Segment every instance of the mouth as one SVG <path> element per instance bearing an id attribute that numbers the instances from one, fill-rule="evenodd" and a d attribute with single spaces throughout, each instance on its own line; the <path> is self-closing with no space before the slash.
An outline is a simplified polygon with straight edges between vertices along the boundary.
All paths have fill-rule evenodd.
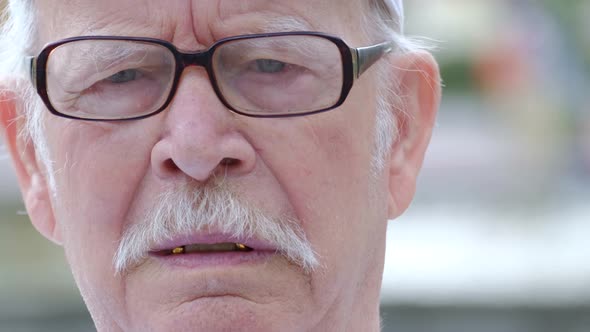
<path id="1" fill-rule="evenodd" d="M 155 244 L 149 252 L 149 256 L 168 266 L 195 269 L 209 267 L 224 267 L 242 265 L 246 263 L 251 265 L 265 262 L 278 254 L 277 249 L 275 245 L 262 239 L 251 237 L 241 238 L 222 233 L 211 233 L 193 233 L 175 236 L 159 243 Z"/>
<path id="2" fill-rule="evenodd" d="M 153 255 L 160 256 L 187 255 L 185 254 L 210 254 L 215 253 L 238 252 L 249 252 L 255 250 L 247 245 L 241 243 L 227 242 L 223 242 L 221 243 L 213 243 L 209 244 L 205 243 L 198 243 L 185 245 L 172 248 L 168 249 L 160 250 L 152 252 Z"/>

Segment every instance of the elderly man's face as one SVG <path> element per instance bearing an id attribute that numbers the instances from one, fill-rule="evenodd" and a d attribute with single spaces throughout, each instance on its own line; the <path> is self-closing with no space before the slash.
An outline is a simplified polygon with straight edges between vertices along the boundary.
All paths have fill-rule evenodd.
<path id="1" fill-rule="evenodd" d="M 45 170 L 30 146 L 15 156 L 25 199 L 32 221 L 44 235 L 63 245 L 76 280 L 98 327 L 105 330 L 163 331 L 176 330 L 216 331 L 233 329 L 253 331 L 351 330 L 360 331 L 377 327 L 378 300 L 385 244 L 386 219 L 402 213 L 413 195 L 414 182 L 429 136 L 438 98 L 435 66 L 429 57 L 386 60 L 411 70 L 407 72 L 391 70 L 402 83 L 390 86 L 406 97 L 405 110 L 409 115 L 390 154 L 385 155 L 384 167 L 374 168 L 377 89 L 376 73 L 371 71 L 356 82 L 345 104 L 334 111 L 310 116 L 279 119 L 260 119 L 241 116 L 228 111 L 215 95 L 205 71 L 197 67 L 186 68 L 172 104 L 163 112 L 150 118 L 127 122 L 84 122 L 47 115 L 44 121 L 57 194 L 51 197 Z M 78 1 L 38 1 L 40 44 L 78 35 L 115 35 L 152 37 L 170 41 L 180 49 L 199 50 L 224 37 L 268 31 L 268 27 L 298 21 L 308 25 L 308 30 L 326 32 L 343 37 L 351 46 L 364 46 L 371 42 L 361 34 L 361 12 L 366 10 L 362 1 L 136 1 L 132 0 Z M 126 233 L 159 217 L 174 218 L 162 211 L 202 190 L 212 191 L 211 206 L 227 200 L 226 191 L 240 204 L 274 220 L 291 220 L 283 224 L 311 246 L 319 263 L 313 270 L 305 269 L 302 261 L 285 255 L 285 248 L 277 248 L 282 239 L 265 238 L 264 233 L 245 238 L 232 237 L 233 229 L 216 229 L 223 221 L 198 229 L 174 230 L 168 238 L 148 237 L 157 243 L 138 244 L 141 248 L 152 250 L 125 271 L 116 272 L 112 262 Z M 255 250 L 163 256 L 153 252 L 193 244 L 244 243 Z M 197 209 L 201 199 L 189 200 L 188 206 Z M 176 192 L 163 204 L 162 192 Z M 198 211 L 216 216 L 207 205 Z M 424 75 L 412 74 L 412 69 L 422 70 Z M 13 142 L 13 150 L 25 149 Z"/>

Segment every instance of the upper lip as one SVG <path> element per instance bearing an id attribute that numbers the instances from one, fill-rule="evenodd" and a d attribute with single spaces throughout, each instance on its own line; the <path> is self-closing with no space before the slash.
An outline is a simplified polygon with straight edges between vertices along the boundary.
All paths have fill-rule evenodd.
<path id="1" fill-rule="evenodd" d="M 168 250 L 192 244 L 205 244 L 228 243 L 235 243 L 242 244 L 254 250 L 272 251 L 276 251 L 276 246 L 268 242 L 255 237 L 245 238 L 240 238 L 234 237 L 228 234 L 218 233 L 195 233 L 191 234 L 182 234 L 163 241 L 156 244 L 150 248 L 150 252 L 156 252 Z"/>

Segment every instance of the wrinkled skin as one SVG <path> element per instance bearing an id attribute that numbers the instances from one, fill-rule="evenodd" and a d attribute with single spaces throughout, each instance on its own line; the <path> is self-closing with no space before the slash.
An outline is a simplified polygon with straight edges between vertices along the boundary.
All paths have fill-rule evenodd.
<path id="1" fill-rule="evenodd" d="M 44 236 L 63 246 L 75 278 L 99 331 L 230 331 L 379 331 L 378 309 L 387 220 L 404 212 L 413 197 L 416 178 L 428 143 L 439 100 L 438 73 L 435 62 L 426 53 L 383 58 L 398 81 L 389 87 L 405 97 L 403 108 L 409 116 L 404 119 L 391 107 L 400 124 L 400 134 L 386 160 L 386 166 L 376 177 L 371 175 L 377 80 L 373 69 L 357 81 L 344 106 L 330 112 L 306 117 L 285 119 L 251 119 L 228 112 L 216 97 L 203 69 L 192 67 L 184 72 L 175 98 L 167 110 L 152 118 L 126 123 L 97 123 L 74 121 L 48 115 L 44 118 L 51 156 L 54 162 L 57 199 L 51 196 L 43 164 L 37 159 L 34 146 L 21 141 L 17 133 L 23 121 L 10 125 L 18 115 L 13 102 L 3 100 L 1 113 L 6 142 L 11 150 L 27 208 L 33 223 Z M 297 216 L 322 265 L 310 275 L 278 255 L 266 263 L 196 269 L 171 269 L 150 260 L 128 275 L 115 275 L 111 262 L 124 227 L 141 221 L 142 212 L 152 204 L 160 191 L 191 181 L 202 184 L 220 172 L 243 199 L 269 213 Z M 145 36 L 169 40 L 181 49 L 199 50 L 224 37 L 259 32 L 265 22 L 291 16 L 307 22 L 309 29 L 339 35 L 352 46 L 364 46 L 373 42 L 360 35 L 362 1 L 239 1 L 235 0 L 170 1 L 140 0 L 69 1 L 38 1 L 40 33 L 39 51 L 45 43 L 72 36 L 98 34 Z M 228 165 L 222 165 L 225 158 L 238 160 Z"/>

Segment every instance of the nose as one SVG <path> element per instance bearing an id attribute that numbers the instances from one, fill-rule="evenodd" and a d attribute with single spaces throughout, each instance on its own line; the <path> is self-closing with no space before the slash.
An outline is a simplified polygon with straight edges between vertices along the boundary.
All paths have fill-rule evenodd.
<path id="1" fill-rule="evenodd" d="M 168 180 L 181 177 L 188 177 L 199 182 L 205 182 L 213 176 L 220 174 L 224 176 L 237 176 L 246 174 L 252 171 L 256 162 L 256 152 L 250 141 L 244 134 L 244 120 L 224 107 L 215 94 L 206 73 L 200 68 L 192 68 L 185 69 L 173 100 L 165 114 L 165 122 L 162 136 L 153 148 L 151 159 L 152 167 L 157 176 L 164 180 Z"/>

